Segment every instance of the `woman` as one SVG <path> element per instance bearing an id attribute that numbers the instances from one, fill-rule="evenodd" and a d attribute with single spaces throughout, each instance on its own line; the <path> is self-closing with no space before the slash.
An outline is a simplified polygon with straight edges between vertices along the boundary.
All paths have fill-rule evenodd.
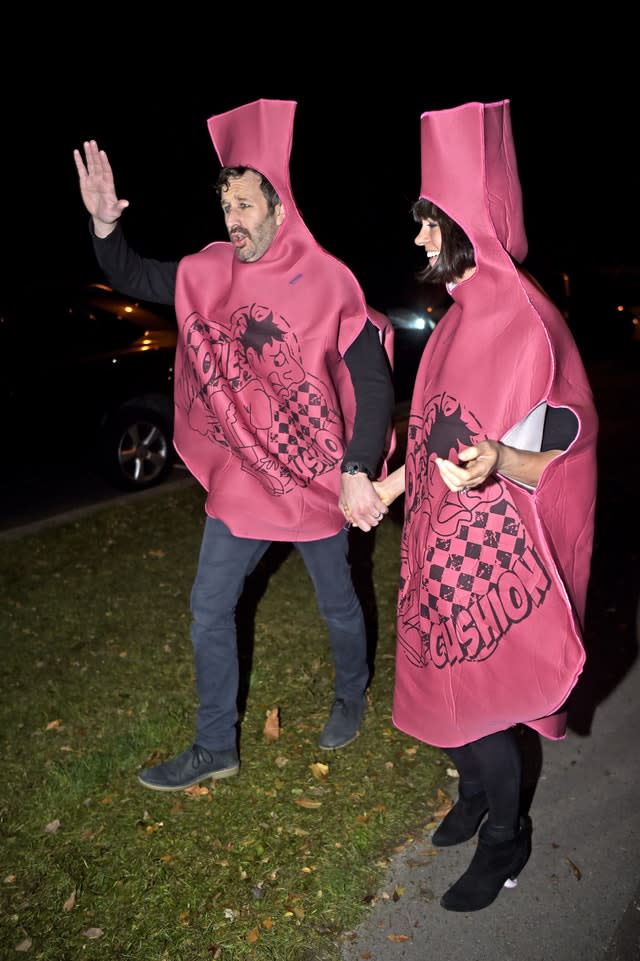
<path id="1" fill-rule="evenodd" d="M 411 406 L 405 464 L 375 487 L 387 505 L 406 493 L 397 617 L 397 644 L 393 720 L 398 729 L 446 750 L 460 773 L 458 800 L 432 836 L 436 846 L 454 845 L 472 838 L 484 820 L 470 867 L 440 899 L 444 909 L 476 911 L 492 903 L 503 885 L 518 876 L 530 854 L 530 821 L 520 815 L 521 760 L 513 726 L 522 722 L 550 739 L 563 738 L 567 726 L 563 706 L 585 663 L 581 632 L 592 545 L 596 479 L 595 458 L 597 423 L 590 387 L 579 353 L 561 314 L 531 278 L 516 265 L 527 251 L 508 101 L 487 105 L 475 103 L 422 115 L 422 188 L 412 213 L 421 227 L 415 242 L 424 248 L 429 262 L 419 277 L 426 282 L 445 282 L 454 301 L 427 343 L 417 374 Z"/>

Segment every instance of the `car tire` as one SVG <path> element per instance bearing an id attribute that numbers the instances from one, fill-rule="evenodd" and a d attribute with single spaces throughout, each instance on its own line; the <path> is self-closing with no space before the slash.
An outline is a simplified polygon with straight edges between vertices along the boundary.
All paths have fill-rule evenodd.
<path id="1" fill-rule="evenodd" d="M 159 412 L 151 409 L 131 406 L 123 408 L 107 422 L 101 433 L 98 444 L 98 457 L 101 470 L 106 479 L 116 487 L 126 490 L 143 490 L 160 484 L 169 475 L 174 459 L 170 425 Z"/>

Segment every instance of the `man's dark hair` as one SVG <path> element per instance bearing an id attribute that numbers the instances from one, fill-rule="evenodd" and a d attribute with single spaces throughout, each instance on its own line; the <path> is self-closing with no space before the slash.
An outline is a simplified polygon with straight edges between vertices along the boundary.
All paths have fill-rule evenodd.
<path id="1" fill-rule="evenodd" d="M 463 229 L 443 211 L 429 200 L 421 198 L 412 205 L 411 212 L 414 220 L 420 224 L 425 220 L 431 219 L 437 223 L 441 231 L 442 242 L 440 254 L 435 263 L 429 262 L 426 266 L 415 275 L 419 281 L 433 283 L 450 283 L 459 280 L 467 269 L 475 266 L 475 258 L 473 246 Z"/>
<path id="2" fill-rule="evenodd" d="M 239 166 L 235 167 L 223 167 L 218 176 L 215 188 L 220 197 L 223 191 L 229 189 L 229 180 L 241 178 L 247 171 L 251 171 L 260 177 L 260 188 L 267 201 L 269 214 L 274 214 L 275 206 L 281 202 L 277 192 L 267 178 L 254 168 L 246 166 Z"/>

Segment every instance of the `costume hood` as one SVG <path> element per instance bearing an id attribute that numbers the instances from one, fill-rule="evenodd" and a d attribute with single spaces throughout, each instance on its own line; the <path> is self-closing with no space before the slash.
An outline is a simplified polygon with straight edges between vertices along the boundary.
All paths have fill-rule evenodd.
<path id="1" fill-rule="evenodd" d="M 464 229 L 477 250 L 483 251 L 485 241 L 496 239 L 506 252 L 520 263 L 527 255 L 527 241 L 523 218 L 522 197 L 512 131 L 509 100 L 490 104 L 470 103 L 453 109 L 424 113 L 421 118 L 422 179 L 420 196 L 431 201 L 443 210 Z"/>

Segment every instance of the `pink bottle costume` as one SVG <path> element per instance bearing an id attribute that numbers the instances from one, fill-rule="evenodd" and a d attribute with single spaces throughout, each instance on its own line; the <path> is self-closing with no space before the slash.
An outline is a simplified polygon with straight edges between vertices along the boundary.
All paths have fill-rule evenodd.
<path id="1" fill-rule="evenodd" d="M 335 672 L 335 699 L 318 744 L 331 751 L 351 743 L 359 732 L 369 674 L 365 621 L 351 576 L 348 533 L 339 505 L 343 459 L 373 475 L 383 476 L 393 447 L 391 362 L 394 330 L 387 318 L 367 306 L 362 289 L 348 268 L 319 245 L 303 222 L 293 199 L 288 168 L 296 103 L 261 100 L 210 118 L 209 131 L 223 167 L 251 167 L 270 180 L 285 213 L 268 249 L 254 262 L 241 262 L 229 242 L 214 243 L 176 263 L 144 259 L 128 246 L 120 225 L 105 239 L 94 238 L 95 254 L 114 287 L 146 299 L 175 304 L 180 341 L 176 355 L 174 444 L 185 464 L 206 490 L 206 519 L 191 597 L 192 637 L 199 704 L 193 745 L 169 761 L 140 771 L 138 779 L 146 787 L 161 791 L 181 790 L 204 779 L 233 776 L 239 769 L 237 742 L 239 668 L 235 614 L 246 580 L 274 540 L 293 543 L 303 558 L 329 638 Z M 299 662 L 304 663 L 308 639 L 300 637 Z"/>
<path id="2" fill-rule="evenodd" d="M 390 361 L 394 332 L 387 318 L 368 308 L 361 288 L 347 267 L 320 247 L 300 217 L 291 192 L 289 169 L 295 102 L 260 100 L 211 118 L 207 124 L 222 166 L 249 166 L 264 174 L 274 187 L 285 209 L 285 219 L 268 250 L 256 263 L 238 261 L 229 242 L 215 243 L 180 261 L 176 283 L 176 309 L 182 335 L 176 362 L 176 407 L 175 444 L 180 455 L 208 493 L 206 513 L 223 521 L 235 536 L 283 541 L 315 540 L 336 534 L 345 524 L 338 506 L 340 466 L 353 430 L 356 407 L 353 386 L 343 357 L 369 319 L 377 326 Z"/>
<path id="3" fill-rule="evenodd" d="M 451 290 L 454 302 L 427 342 L 415 383 L 409 425 L 405 481 L 405 514 L 397 621 L 398 636 L 393 717 L 396 727 L 431 745 L 455 748 L 523 722 L 550 739 L 565 736 L 566 714 L 561 710 L 583 667 L 585 657 L 581 632 L 591 556 L 595 505 L 597 417 L 580 355 L 559 311 L 511 261 L 525 258 L 527 247 L 508 101 L 487 105 L 472 103 L 453 109 L 424 113 L 421 119 L 422 171 L 421 195 L 441 208 L 463 229 L 473 244 L 477 271 Z M 523 428 L 540 438 L 545 406 L 571 408 L 579 422 L 578 434 L 568 448 L 549 463 L 534 491 L 497 474 L 481 488 L 454 495 L 445 485 L 433 460 L 438 456 L 455 460 L 458 451 L 483 439 L 497 439 L 528 450 L 540 449 L 535 440 L 522 440 Z"/>

